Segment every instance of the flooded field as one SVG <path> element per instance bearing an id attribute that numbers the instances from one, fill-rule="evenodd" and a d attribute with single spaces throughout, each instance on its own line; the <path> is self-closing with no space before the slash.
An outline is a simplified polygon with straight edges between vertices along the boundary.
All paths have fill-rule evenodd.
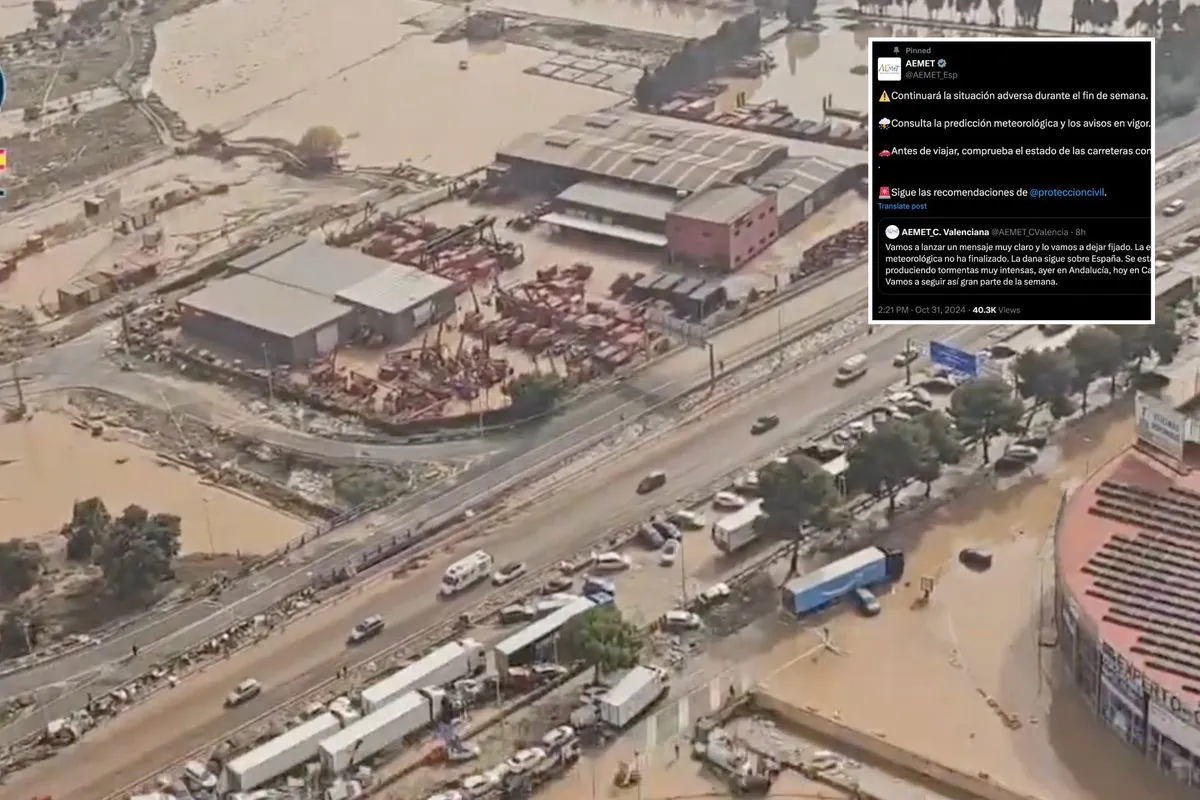
<path id="1" fill-rule="evenodd" d="M 546 52 L 507 44 L 475 51 L 463 43 L 436 45 L 428 34 L 402 21 L 419 15 L 427 7 L 448 25 L 454 18 L 449 10 L 410 0 L 401 7 L 375 2 L 349 18 L 337 7 L 309 2 L 264 8 L 245 2 L 211 4 L 163 25 L 153 79 L 157 91 L 190 125 L 213 124 L 236 131 L 236 136 L 274 136 L 296 141 L 313 125 L 333 125 L 346 139 L 343 149 L 346 165 L 392 165 L 407 161 L 436 172 L 455 175 L 489 162 L 498 146 L 517 135 L 544 126 L 563 115 L 601 108 L 620 99 L 613 93 L 525 75 L 521 71 L 546 59 Z"/>
<path id="2" fill-rule="evenodd" d="M 130 504 L 144 505 L 149 511 L 173 513 L 182 517 L 182 554 L 204 552 L 256 554 L 268 552 L 302 533 L 306 523 L 251 499 L 202 484 L 193 474 L 160 461 L 154 454 L 130 444 L 94 437 L 74 425 L 66 416 L 42 412 L 26 422 L 0 426 L 0 498 L 4 513 L 0 538 L 33 538 L 58 530 L 69 518 L 74 501 L 99 495 L 114 514 Z"/>
<path id="3" fill-rule="evenodd" d="M 1080 427 L 1042 476 L 1005 490 L 984 492 L 948 507 L 908 552 L 905 584 L 883 599 L 883 616 L 867 619 L 846 611 L 827 622 L 832 642 L 842 653 L 813 652 L 814 635 L 800 635 L 774 649 L 776 672 L 764 680 L 766 691 L 838 716 L 843 723 L 881 735 L 898 744 L 969 773 L 985 773 L 1018 792 L 1059 800 L 1113 800 L 1172 797 L 1173 789 L 1087 715 L 1073 689 L 1053 686 L 1053 652 L 1046 647 L 1052 588 L 1052 544 L 1048 536 L 1063 490 L 1130 444 L 1134 436 L 1132 419 L 1115 411 Z M 995 555 L 995 566 L 986 573 L 969 572 L 958 564 L 954 554 L 967 545 L 989 547 Z M 933 577 L 937 582 L 929 605 L 915 604 L 921 577 Z"/>
<path id="4" fill-rule="evenodd" d="M 33 10 L 34 4 L 33 0 L 9 0 L 0 4 L 0 37 L 17 34 L 35 26 L 36 22 L 36 15 Z M 55 4 L 61 13 L 69 13 L 79 4 L 77 0 L 64 0 Z"/>
<path id="5" fill-rule="evenodd" d="M 738 16 L 739 11 L 707 8 L 699 4 L 652 0 L 496 0 L 479 5 L 497 10 L 509 10 L 534 15 L 541 15 L 576 20 L 587 25 L 604 26 L 693 38 L 701 38 L 710 35 L 726 20 Z"/>

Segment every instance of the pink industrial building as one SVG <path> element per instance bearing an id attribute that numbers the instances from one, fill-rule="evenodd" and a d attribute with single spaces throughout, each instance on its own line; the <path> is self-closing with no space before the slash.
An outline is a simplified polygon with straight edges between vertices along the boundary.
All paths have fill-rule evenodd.
<path id="1" fill-rule="evenodd" d="M 666 234 L 671 261 L 720 272 L 735 271 L 768 248 L 779 237 L 779 220 L 774 193 L 761 193 L 743 185 L 719 185 L 708 188 L 676 205 L 666 216 Z"/>
<path id="2" fill-rule="evenodd" d="M 864 154 L 797 142 L 623 110 L 567 116 L 548 130 L 524 135 L 497 151 L 492 178 L 519 191 L 557 192 L 549 213 L 541 218 L 545 224 L 665 250 L 669 260 L 719 273 L 738 270 L 787 232 L 866 177 Z"/>

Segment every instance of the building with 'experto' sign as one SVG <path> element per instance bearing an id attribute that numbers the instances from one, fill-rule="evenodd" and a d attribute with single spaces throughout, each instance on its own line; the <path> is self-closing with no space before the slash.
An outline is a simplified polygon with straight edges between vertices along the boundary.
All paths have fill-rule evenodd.
<path id="1" fill-rule="evenodd" d="M 1200 470 L 1200 448 L 1195 443 L 1194 422 L 1167 403 L 1139 395 L 1137 413 L 1138 443 L 1095 473 L 1064 502 L 1055 536 L 1057 645 L 1065 675 L 1080 691 L 1086 704 L 1115 735 L 1177 781 L 1200 791 Z"/>

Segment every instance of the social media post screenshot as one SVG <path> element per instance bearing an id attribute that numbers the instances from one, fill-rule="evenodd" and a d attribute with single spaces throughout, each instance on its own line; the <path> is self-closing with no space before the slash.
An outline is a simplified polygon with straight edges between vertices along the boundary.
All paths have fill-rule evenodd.
<path id="1" fill-rule="evenodd" d="M 1076 38 L 871 39 L 869 169 L 870 320 L 874 323 L 1088 324 L 1153 322 L 1154 315 L 1154 40 L 1130 37 Z"/>

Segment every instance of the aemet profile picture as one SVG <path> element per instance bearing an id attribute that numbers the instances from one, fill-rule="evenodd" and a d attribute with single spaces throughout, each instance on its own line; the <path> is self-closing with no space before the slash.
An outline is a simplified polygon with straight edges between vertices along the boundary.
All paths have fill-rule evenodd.
<path id="1" fill-rule="evenodd" d="M 881 57 L 877 59 L 877 80 L 893 82 L 901 80 L 902 74 L 902 59 L 899 57 Z"/>

